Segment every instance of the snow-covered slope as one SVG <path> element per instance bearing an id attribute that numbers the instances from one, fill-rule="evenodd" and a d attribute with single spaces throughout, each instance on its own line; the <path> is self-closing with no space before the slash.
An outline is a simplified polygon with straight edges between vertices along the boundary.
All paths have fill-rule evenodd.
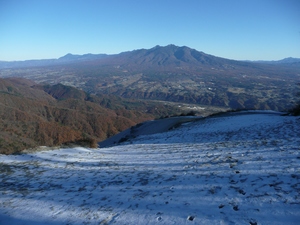
<path id="1" fill-rule="evenodd" d="M 0 156 L 0 224 L 46 224 L 50 225 L 71 224 L 216 224 L 299 224 L 300 218 L 300 117 L 292 117 L 271 113 L 257 114 L 239 113 L 232 115 L 208 118 L 195 122 L 185 124 L 178 128 L 164 133 L 141 136 L 115 147 L 94 150 L 82 148 L 60 149 L 20 155 Z"/>

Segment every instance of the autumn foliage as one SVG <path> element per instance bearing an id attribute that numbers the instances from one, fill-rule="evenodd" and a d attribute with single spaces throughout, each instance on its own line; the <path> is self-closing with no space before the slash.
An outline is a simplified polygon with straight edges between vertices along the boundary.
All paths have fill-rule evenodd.
<path id="1" fill-rule="evenodd" d="M 145 120 L 154 118 L 154 114 L 146 113 L 147 106 L 142 106 L 143 112 L 139 111 L 139 106 L 132 107 L 124 106 L 121 101 L 112 101 L 103 97 L 92 96 L 75 88 L 62 85 L 47 86 L 38 85 L 30 81 L 19 78 L 11 78 L 7 79 L 0 79 L 0 154 L 10 154 L 19 152 L 25 149 L 32 148 L 39 146 L 58 146 L 66 144 L 78 144 L 90 147 L 97 147 L 97 142 L 105 139 L 125 129 Z M 103 106 L 110 101 L 110 108 Z"/>

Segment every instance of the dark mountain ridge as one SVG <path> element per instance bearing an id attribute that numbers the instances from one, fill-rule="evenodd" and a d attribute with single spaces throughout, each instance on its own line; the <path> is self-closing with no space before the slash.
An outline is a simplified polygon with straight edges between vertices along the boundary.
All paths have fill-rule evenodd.
<path id="1" fill-rule="evenodd" d="M 180 47 L 173 45 L 169 45 L 164 47 L 160 46 L 156 46 L 148 50 L 146 49 L 137 50 L 129 52 L 121 53 L 115 57 L 121 59 L 126 57 L 128 61 L 140 65 L 144 65 L 149 64 L 152 66 L 183 66 L 188 64 L 189 66 L 202 65 L 217 65 L 221 63 L 220 61 L 225 62 L 229 62 L 225 59 L 224 59 L 203 53 L 185 46 Z"/>
<path id="2" fill-rule="evenodd" d="M 100 65 L 115 65 L 122 66 L 128 68 L 137 68 L 140 70 L 152 68 L 152 69 L 156 69 L 163 68 L 167 71 L 171 67 L 179 68 L 178 67 L 193 69 L 191 68 L 213 67 L 217 67 L 225 69 L 231 66 L 239 66 L 254 67 L 256 63 L 242 61 L 232 60 L 211 55 L 205 53 L 185 46 L 180 47 L 175 45 L 159 46 L 158 45 L 150 49 L 140 49 L 131 51 L 123 52 L 119 54 L 113 55 L 109 55 L 100 59 L 86 61 L 87 64 L 91 65 L 95 64 Z M 262 65 L 257 64 L 258 67 Z"/>

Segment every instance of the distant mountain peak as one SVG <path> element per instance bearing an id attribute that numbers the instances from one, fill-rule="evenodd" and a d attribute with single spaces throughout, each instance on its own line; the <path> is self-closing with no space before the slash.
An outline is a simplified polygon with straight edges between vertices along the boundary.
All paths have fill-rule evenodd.
<path id="1" fill-rule="evenodd" d="M 77 56 L 70 53 L 69 53 L 57 59 L 59 60 L 66 59 L 70 59 L 75 57 Z"/>
<path id="2" fill-rule="evenodd" d="M 288 58 L 285 58 L 281 60 L 280 60 L 277 62 L 284 63 L 299 63 L 300 62 L 300 58 L 286 57 Z"/>
<path id="3" fill-rule="evenodd" d="M 91 53 L 80 55 L 68 53 L 67 55 L 66 53 L 66 55 L 59 58 L 58 61 L 71 61 L 69 62 L 76 61 L 86 61 L 100 59 L 105 57 L 109 55 L 105 54 L 91 54 Z"/>
<path id="4" fill-rule="evenodd" d="M 178 46 L 174 44 L 168 44 L 170 45 L 163 46 L 157 45 L 151 49 L 171 49 L 175 50 L 181 48 L 192 49 L 186 46 Z M 149 50 L 151 50 L 150 48 Z"/>
<path id="5" fill-rule="evenodd" d="M 265 61 L 267 60 L 251 61 L 250 62 L 262 63 L 267 64 L 287 64 L 291 65 L 298 64 L 300 63 L 300 58 L 299 58 L 288 57 L 280 60 Z"/>
<path id="6" fill-rule="evenodd" d="M 217 66 L 226 63 L 232 62 L 232 60 L 229 60 L 218 57 L 213 56 L 197 50 L 190 48 L 186 46 L 179 46 L 172 44 L 164 46 L 157 45 L 152 48 L 148 49 L 142 49 L 131 51 L 124 53 L 118 55 L 118 59 L 121 65 L 125 66 L 130 65 L 135 66 L 133 67 L 140 66 L 149 68 L 153 66 L 157 66 L 167 68 L 173 68 L 182 66 L 191 68 L 206 65 L 212 65 Z"/>

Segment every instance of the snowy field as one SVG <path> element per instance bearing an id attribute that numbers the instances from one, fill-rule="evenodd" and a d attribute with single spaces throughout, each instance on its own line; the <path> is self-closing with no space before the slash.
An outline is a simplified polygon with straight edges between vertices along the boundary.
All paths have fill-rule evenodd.
<path id="1" fill-rule="evenodd" d="M 246 224 L 254 225 L 259 224 L 300 224 L 300 118 L 271 113 L 257 114 L 238 113 L 233 116 L 213 117 L 191 123 L 187 123 L 176 129 L 163 133 L 141 136 L 121 145 L 109 148 L 89 149 L 83 148 L 63 149 L 8 156 L 0 155 L 0 225 L 56 225 L 91 224 L 95 225 L 114 224 Z"/>

